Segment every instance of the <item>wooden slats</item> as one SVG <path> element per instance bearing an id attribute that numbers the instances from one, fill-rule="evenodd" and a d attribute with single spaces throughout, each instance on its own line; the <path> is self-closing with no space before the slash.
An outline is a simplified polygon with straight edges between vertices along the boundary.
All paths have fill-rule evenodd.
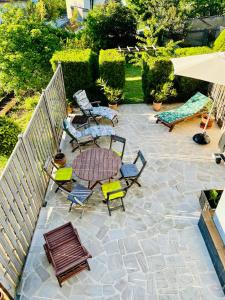
<path id="1" fill-rule="evenodd" d="M 66 115 L 66 101 L 62 71 L 59 65 L 54 75 L 46 90 L 42 95 L 25 132 L 20 136 L 17 144 L 0 178 L 0 282 L 14 299 L 16 292 L 16 287 L 18 283 L 35 228 L 40 210 L 43 203 L 48 184 L 48 179 L 42 169 L 45 161 L 49 156 L 53 156 L 57 151 L 60 141 L 62 133 L 61 123 Z"/>
<path id="2" fill-rule="evenodd" d="M 225 87 L 221 85 L 216 84 L 212 84 L 210 87 L 210 91 L 209 92 L 211 97 L 215 102 L 215 109 L 216 107 L 215 116 L 217 121 L 220 126 L 223 127 L 225 126 Z"/>
<path id="3" fill-rule="evenodd" d="M 82 245 L 79 236 L 77 232 L 73 227 L 71 222 L 69 222 L 43 235 L 46 241 L 45 250 L 50 263 L 51 262 L 55 270 L 55 273 L 59 282 L 60 286 L 63 281 L 79 272 L 84 269 L 89 269 L 89 266 L 87 262 L 87 259 L 92 257 Z"/>

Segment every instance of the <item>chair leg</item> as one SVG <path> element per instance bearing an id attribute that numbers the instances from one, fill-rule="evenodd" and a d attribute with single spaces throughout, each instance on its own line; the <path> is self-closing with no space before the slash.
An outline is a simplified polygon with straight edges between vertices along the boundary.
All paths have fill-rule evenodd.
<path id="1" fill-rule="evenodd" d="M 70 212 L 72 208 L 73 203 L 72 201 L 69 208 L 69 212 Z"/>
<path id="2" fill-rule="evenodd" d="M 80 149 L 79 145 L 77 146 L 75 146 L 72 150 L 72 152 L 75 152 L 79 147 Z"/>
<path id="3" fill-rule="evenodd" d="M 80 216 L 80 219 L 82 219 L 82 216 L 83 218 L 85 208 L 83 208 Z"/>
<path id="4" fill-rule="evenodd" d="M 89 265 L 88 261 L 86 261 L 86 262 L 89 272 L 91 269 Z"/>
<path id="5" fill-rule="evenodd" d="M 59 189 L 59 187 L 57 187 L 55 191 L 55 193 L 57 193 Z"/>
<path id="6" fill-rule="evenodd" d="M 110 216 L 111 216 L 111 212 L 108 201 L 106 202 L 107 204 L 109 215 Z"/>
<path id="7" fill-rule="evenodd" d="M 125 206 L 124 205 L 123 198 L 121 198 L 121 200 L 123 211 L 125 211 Z"/>

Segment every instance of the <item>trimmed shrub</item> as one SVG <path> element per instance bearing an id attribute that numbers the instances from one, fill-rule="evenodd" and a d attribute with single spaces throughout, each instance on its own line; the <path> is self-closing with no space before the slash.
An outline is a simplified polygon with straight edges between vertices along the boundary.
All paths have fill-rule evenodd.
<path id="1" fill-rule="evenodd" d="M 24 108 L 27 110 L 34 110 L 34 109 L 38 103 L 40 96 L 38 95 L 34 95 L 36 96 L 27 97 L 24 102 Z"/>
<path id="2" fill-rule="evenodd" d="M 193 47 L 181 48 L 177 48 L 175 51 L 176 56 L 180 56 L 178 57 L 184 56 L 188 56 L 204 54 L 212 53 L 213 51 L 212 49 L 206 46 L 202 46 L 204 47 Z"/>
<path id="3" fill-rule="evenodd" d="M 7 117 L 0 117 L 0 155 L 10 155 L 17 142 L 18 138 L 18 136 L 21 131 L 18 125 L 17 125 Z"/>
<path id="4" fill-rule="evenodd" d="M 71 101 L 73 95 L 77 90 L 82 89 L 86 90 L 94 86 L 94 83 L 96 79 L 97 73 L 97 60 L 96 55 L 89 49 L 82 50 L 80 49 L 69 49 L 67 50 L 59 51 L 54 54 L 51 60 L 53 71 L 55 71 L 58 62 L 60 61 L 62 65 L 63 72 L 66 92 L 67 98 Z"/>
<path id="5" fill-rule="evenodd" d="M 99 71 L 101 79 L 103 79 L 107 84 L 109 86 L 116 89 L 123 89 L 125 84 L 125 57 L 115 49 L 110 49 L 106 50 L 102 50 L 100 51 L 99 60 Z"/>
<path id="6" fill-rule="evenodd" d="M 215 41 L 213 46 L 213 50 L 216 51 L 225 51 L 225 30 L 223 30 L 219 35 Z"/>
<path id="7" fill-rule="evenodd" d="M 152 102 L 154 99 L 152 95 L 152 92 L 156 90 L 157 87 L 162 86 L 167 83 L 173 83 L 174 76 L 173 73 L 173 68 L 172 63 L 170 59 L 166 57 L 149 57 L 146 55 L 144 55 L 143 58 L 142 84 L 142 87 L 144 95 L 144 100 L 147 102 Z"/>

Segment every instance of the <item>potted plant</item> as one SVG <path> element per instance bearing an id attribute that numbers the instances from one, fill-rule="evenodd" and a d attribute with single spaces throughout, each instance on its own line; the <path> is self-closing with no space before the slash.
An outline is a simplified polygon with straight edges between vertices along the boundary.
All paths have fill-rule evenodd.
<path id="1" fill-rule="evenodd" d="M 223 190 L 211 189 L 212 190 L 207 190 L 201 191 L 200 200 L 199 198 L 200 205 L 203 211 L 204 210 L 210 208 L 210 209 L 215 210 L 218 204 L 222 194 Z"/>
<path id="2" fill-rule="evenodd" d="M 58 152 L 54 157 L 54 162 L 59 168 L 60 166 L 60 168 L 65 166 L 66 162 L 66 157 L 64 153 L 60 152 Z"/>
<path id="3" fill-rule="evenodd" d="M 116 89 L 109 86 L 107 84 L 104 80 L 100 79 L 97 82 L 98 85 L 100 85 L 103 92 L 107 99 L 109 104 L 108 104 L 110 108 L 115 109 L 119 108 L 118 107 L 118 103 L 122 100 L 123 96 L 123 91 L 120 89 Z"/>
<path id="4" fill-rule="evenodd" d="M 200 126 L 201 128 L 205 128 L 206 122 L 207 124 L 206 129 L 211 128 L 213 124 L 214 119 L 213 116 L 210 116 L 210 118 L 208 113 L 204 113 L 203 112 L 201 121 Z M 208 119 L 209 117 L 209 121 Z M 207 122 L 208 120 L 208 124 Z"/>
<path id="5" fill-rule="evenodd" d="M 161 108 L 162 102 L 163 102 L 170 96 L 176 96 L 176 91 L 173 87 L 173 83 L 171 82 L 167 82 L 162 84 L 157 85 L 155 90 L 151 90 L 150 95 L 153 96 L 154 100 L 153 101 L 153 108 L 155 111 L 159 111 Z"/>
<path id="6" fill-rule="evenodd" d="M 5 299 L 4 294 L 1 289 L 0 292 L 0 300 L 4 300 Z"/>
<path id="7" fill-rule="evenodd" d="M 202 128 L 204 128 L 207 129 L 212 127 L 214 121 L 214 117 L 213 117 L 215 110 L 216 109 L 212 109 L 212 105 L 213 105 L 211 101 L 206 105 L 205 110 L 202 115 L 200 126 Z M 206 128 L 204 127 L 206 126 Z M 207 127 L 206 125 L 207 124 Z"/>
<path id="8" fill-rule="evenodd" d="M 72 112 L 73 114 L 73 106 L 72 101 L 68 100 L 67 101 L 67 115 L 71 114 Z"/>

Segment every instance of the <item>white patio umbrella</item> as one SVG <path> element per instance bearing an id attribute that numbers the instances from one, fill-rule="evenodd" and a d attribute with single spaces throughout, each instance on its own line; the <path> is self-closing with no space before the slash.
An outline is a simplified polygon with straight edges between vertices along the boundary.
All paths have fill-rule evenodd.
<path id="1" fill-rule="evenodd" d="M 182 76 L 189 77 L 214 83 L 222 85 L 225 85 L 225 52 L 215 52 L 217 53 L 199 55 L 183 57 L 179 58 L 173 58 L 172 61 L 174 68 L 174 74 Z"/>
<path id="2" fill-rule="evenodd" d="M 174 74 L 176 75 L 188 77 L 196 79 L 202 80 L 221 85 L 225 85 L 225 52 L 215 52 L 217 53 L 199 55 L 176 58 L 171 59 L 174 67 Z M 215 101 L 212 106 L 206 123 L 202 133 L 194 134 L 193 139 L 196 143 L 203 144 L 209 144 L 210 140 L 206 132 L 207 125 L 213 110 Z"/>

